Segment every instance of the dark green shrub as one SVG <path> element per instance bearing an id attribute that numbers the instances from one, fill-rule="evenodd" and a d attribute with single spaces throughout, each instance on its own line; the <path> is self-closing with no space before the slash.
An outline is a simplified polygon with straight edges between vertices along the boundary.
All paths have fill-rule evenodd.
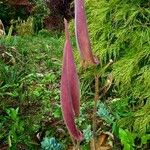
<path id="1" fill-rule="evenodd" d="M 126 116 L 122 116 L 118 121 L 118 125 L 123 128 L 126 129 L 133 134 L 136 134 L 136 138 L 134 142 L 137 144 L 137 139 L 142 137 L 146 135 L 150 132 L 150 114 L 148 110 L 150 106 L 150 67 L 150 28 L 150 9 L 149 11 L 150 4 L 148 0 L 132 0 L 134 1 L 127 0 L 123 1 L 113 0 L 103 0 L 99 1 L 93 0 L 88 0 L 86 4 L 87 8 L 87 13 L 89 25 L 89 29 L 92 41 L 92 45 L 94 50 L 101 59 L 103 64 L 107 63 L 109 59 L 113 59 L 114 61 L 113 67 L 112 71 L 114 80 L 114 85 L 112 88 L 113 93 L 110 94 L 117 98 L 122 98 L 118 101 L 124 101 L 124 99 L 127 99 L 128 107 L 129 107 L 128 112 Z M 145 149 L 148 145 L 142 145 Z"/>

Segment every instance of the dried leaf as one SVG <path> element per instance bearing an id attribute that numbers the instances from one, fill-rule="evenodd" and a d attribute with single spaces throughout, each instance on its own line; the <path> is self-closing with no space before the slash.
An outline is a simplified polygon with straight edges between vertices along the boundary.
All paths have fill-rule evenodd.
<path id="1" fill-rule="evenodd" d="M 106 145 L 106 143 L 108 139 L 109 136 L 107 134 L 103 133 L 99 136 L 98 140 L 98 144 L 101 146 L 102 146 Z"/>

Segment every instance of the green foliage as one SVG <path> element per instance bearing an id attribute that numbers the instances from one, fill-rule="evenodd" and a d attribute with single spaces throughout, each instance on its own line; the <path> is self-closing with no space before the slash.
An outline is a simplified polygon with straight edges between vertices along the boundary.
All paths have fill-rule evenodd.
<path id="1" fill-rule="evenodd" d="M 0 3 L 0 17 L 2 21 L 3 22 L 6 29 L 6 31 L 8 31 L 11 19 L 12 20 L 17 20 L 19 16 L 22 20 L 24 20 L 28 17 L 28 13 L 26 11 L 25 7 L 20 7 L 18 8 L 14 6 L 11 6 L 8 1 L 9 0 L 2 0 Z"/>
<path id="2" fill-rule="evenodd" d="M 122 96 L 129 95 L 132 90 L 132 95 L 136 98 L 141 98 L 141 100 L 149 97 L 148 93 L 150 80 L 149 81 L 149 76 L 145 76 L 149 71 L 148 67 L 149 65 L 149 57 L 150 53 L 149 48 L 150 28 L 149 30 L 148 22 L 150 14 L 148 7 L 148 1 L 142 2 L 144 1 L 139 1 L 136 3 L 125 1 L 120 2 L 116 0 L 117 1 L 109 1 L 103 0 L 99 2 L 91 1 L 93 2 L 87 2 L 87 12 L 89 20 L 89 26 L 92 39 L 93 47 L 94 49 L 101 58 L 101 60 L 105 62 L 109 59 L 118 60 L 113 66 L 113 74 L 116 83 L 119 87 L 119 91 Z M 142 83 L 144 83 L 143 86 L 138 86 Z M 92 22 L 94 17 L 96 21 Z M 138 94 L 141 93 L 141 95 Z"/>
<path id="3" fill-rule="evenodd" d="M 24 35 L 32 35 L 34 33 L 33 28 L 33 18 L 30 17 L 26 20 L 28 21 L 23 21 L 19 19 L 15 22 L 17 22 L 16 25 L 16 31 L 17 35 L 23 36 Z"/>
<path id="4" fill-rule="evenodd" d="M 1 131 L 0 136 L 0 138 L 4 138 L 4 137 L 9 140 L 8 141 L 9 147 L 13 148 L 12 149 L 16 147 L 16 144 L 22 141 L 23 139 L 25 143 L 26 141 L 27 143 L 27 137 L 23 135 L 25 129 L 25 125 L 23 120 L 20 118 L 19 113 L 19 108 L 13 109 L 15 108 L 8 108 L 10 109 L 6 109 L 6 113 L 7 113 L 5 117 L 0 117 L 1 124 L 0 127 Z M 8 131 L 6 131 L 6 125 Z"/>
<path id="5" fill-rule="evenodd" d="M 122 144 L 124 145 L 124 149 L 127 150 L 134 149 L 136 141 L 136 138 L 141 139 L 140 145 L 141 148 L 142 146 L 142 144 L 147 144 L 147 143 L 149 139 L 149 134 L 145 134 L 149 125 L 149 108 L 150 110 L 149 105 L 146 105 L 141 109 L 135 112 L 132 112 L 132 110 L 128 105 L 128 99 L 124 99 L 124 101 L 120 99 L 114 99 L 111 103 L 107 103 L 108 106 L 105 106 L 107 105 L 103 103 L 99 103 L 98 106 L 97 115 L 107 123 L 111 127 L 114 134 L 116 136 L 120 139 Z M 125 128 L 129 127 L 128 128 L 128 129 Z"/>
<path id="6" fill-rule="evenodd" d="M 21 144 L 28 149 L 36 149 L 36 142 L 32 141 L 36 132 L 41 129 L 47 130 L 43 122 L 61 118 L 60 110 L 59 97 L 59 83 L 55 81 L 58 80 L 60 76 L 60 71 L 62 51 L 62 47 L 63 37 L 60 35 L 52 34 L 46 31 L 42 31 L 36 36 L 9 36 L 8 40 L 7 36 L 0 39 L 0 97 L 1 101 L 0 106 L 0 142 L 12 145 L 13 148 L 19 145 L 17 144 Z M 54 130 L 58 127 L 50 128 L 50 131 Z M 28 128 L 28 130 L 24 130 L 24 127 Z"/>
<path id="7" fill-rule="evenodd" d="M 128 130 L 124 130 L 120 128 L 119 129 L 119 137 L 121 140 L 121 142 L 124 146 L 123 150 L 134 150 L 133 145 L 134 147 L 134 137 Z"/>
<path id="8" fill-rule="evenodd" d="M 112 88 L 113 93 L 116 97 L 120 99 L 113 103 L 117 109 L 112 108 L 118 116 L 116 121 L 119 127 L 121 127 L 135 135 L 139 138 L 142 136 L 147 135 L 150 131 L 149 105 L 150 99 L 150 79 L 149 75 L 150 71 L 150 41 L 150 32 L 149 23 L 150 17 L 149 2 L 148 0 L 144 1 L 142 0 L 134 1 L 124 0 L 126 1 L 110 0 L 103 0 L 99 1 L 93 0 L 87 0 L 86 6 L 87 8 L 87 16 L 89 25 L 89 29 L 92 42 L 93 49 L 100 58 L 103 64 L 107 63 L 110 58 L 114 60 L 112 71 L 114 80 L 114 85 Z"/>
<path id="9" fill-rule="evenodd" d="M 148 141 L 149 139 L 150 141 L 150 134 L 145 134 L 147 135 L 142 136 L 141 140 L 142 144 L 146 144 Z"/>
<path id="10" fill-rule="evenodd" d="M 42 0 L 35 1 L 36 4 L 34 8 L 33 9 L 32 13 L 33 19 L 33 29 L 35 33 L 36 33 L 43 28 L 43 19 L 47 16 L 48 16 L 50 12 L 49 11 L 49 10 L 46 5 L 46 4 L 43 0 Z"/>
<path id="11" fill-rule="evenodd" d="M 13 143 L 13 145 L 16 144 L 21 141 L 22 136 L 23 137 L 22 135 L 24 131 L 25 125 L 24 127 L 24 122 L 22 121 L 21 120 L 19 116 L 19 108 L 15 109 L 13 108 L 9 108 L 11 109 L 7 109 L 6 111 L 8 115 L 8 122 L 9 120 L 12 121 L 9 131 L 9 136 L 8 134 L 9 142 L 10 142 L 9 145 L 10 147 Z"/>
<path id="12" fill-rule="evenodd" d="M 12 22 L 17 22 L 17 25 L 14 24 L 14 32 L 16 32 L 16 29 L 19 35 L 26 34 L 33 34 L 33 30 L 35 34 L 36 33 L 40 30 L 42 29 L 43 25 L 43 21 L 44 17 L 48 15 L 49 14 L 49 10 L 46 5 L 44 1 L 42 0 L 32 0 L 30 1 L 31 5 L 30 6 L 14 5 L 10 5 L 12 4 L 7 1 L 9 0 L 2 0 L 2 2 L 0 2 L 0 17 L 5 27 L 7 33 Z"/>
<path id="13" fill-rule="evenodd" d="M 114 120 L 114 118 L 110 113 L 108 109 L 103 103 L 99 103 L 97 113 L 98 116 L 105 120 L 108 124 L 112 124 Z"/>
<path id="14" fill-rule="evenodd" d="M 147 133 L 150 122 L 150 110 L 149 112 L 150 108 L 150 104 L 147 104 L 145 105 L 140 109 L 134 113 L 135 120 L 134 124 L 133 128 L 134 126 L 134 131 L 137 132 L 139 137 L 141 137 L 141 136 L 146 134 L 144 133 Z"/>

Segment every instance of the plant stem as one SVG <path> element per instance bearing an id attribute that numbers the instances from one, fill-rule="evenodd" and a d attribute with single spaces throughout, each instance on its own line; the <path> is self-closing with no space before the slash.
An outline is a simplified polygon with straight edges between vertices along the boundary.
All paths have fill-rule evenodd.
<path id="1" fill-rule="evenodd" d="M 76 150 L 76 144 L 74 138 L 70 135 L 71 140 L 73 144 L 74 150 Z"/>
<path id="2" fill-rule="evenodd" d="M 96 150 L 95 140 L 96 138 L 96 118 L 97 106 L 97 102 L 99 98 L 99 76 L 97 75 L 95 75 L 95 96 L 94 101 L 93 116 L 93 146 L 94 150 Z"/>
<path id="3" fill-rule="evenodd" d="M 77 141 L 77 147 L 76 145 L 77 150 L 80 150 L 80 143 L 81 142 Z"/>
<path id="4" fill-rule="evenodd" d="M 73 147 L 74 149 L 72 150 L 80 150 L 80 141 L 75 140 L 72 136 L 70 136 L 71 138 L 72 144 L 73 142 Z"/>

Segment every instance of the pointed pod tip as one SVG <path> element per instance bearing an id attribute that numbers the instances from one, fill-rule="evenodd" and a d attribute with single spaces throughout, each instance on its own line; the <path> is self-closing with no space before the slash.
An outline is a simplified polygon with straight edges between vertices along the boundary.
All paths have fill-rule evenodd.
<path id="1" fill-rule="evenodd" d="M 74 139 L 76 139 L 78 141 L 83 141 L 84 137 L 82 133 L 80 132 L 78 137 Z"/>
<path id="2" fill-rule="evenodd" d="M 78 130 L 78 134 L 74 135 L 76 134 L 70 133 L 71 137 L 72 137 L 76 140 L 79 141 L 83 141 L 84 140 L 84 136 L 81 131 Z"/>
<path id="3" fill-rule="evenodd" d="M 64 23 L 67 23 L 67 21 L 64 17 Z"/>
<path id="4" fill-rule="evenodd" d="M 98 57 L 94 56 L 93 55 L 94 59 L 94 63 L 95 65 L 99 65 L 100 64 L 100 60 L 99 62 Z"/>
<path id="5" fill-rule="evenodd" d="M 69 39 L 69 34 L 68 27 L 68 23 L 66 19 L 64 17 L 64 21 L 65 31 L 66 39 L 70 40 Z"/>

